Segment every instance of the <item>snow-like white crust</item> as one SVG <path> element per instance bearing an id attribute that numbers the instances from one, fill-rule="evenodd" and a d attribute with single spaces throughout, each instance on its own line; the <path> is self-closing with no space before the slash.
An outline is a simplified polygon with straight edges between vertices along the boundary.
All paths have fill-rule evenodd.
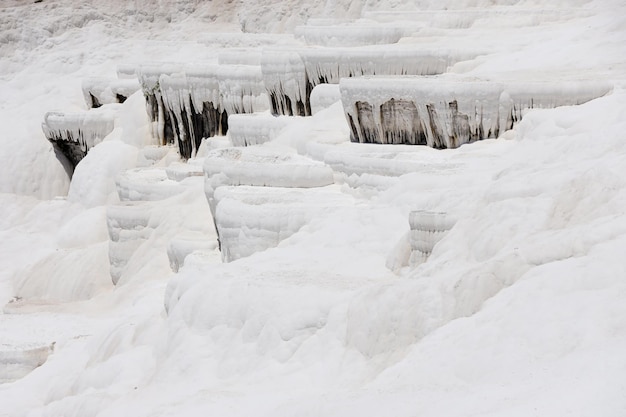
<path id="1" fill-rule="evenodd" d="M 122 103 L 131 95 L 140 89 L 139 81 L 135 78 L 113 79 L 103 78 L 88 78 L 83 80 L 82 85 L 83 95 L 88 108 L 97 108 L 104 104 L 118 103 Z"/>
<path id="2" fill-rule="evenodd" d="M 74 166 L 86 155 L 88 151 L 103 140 L 114 128 L 114 121 L 120 105 L 108 105 L 97 109 L 92 109 L 85 112 L 70 113 L 56 112 L 50 112 L 46 113 L 42 127 L 45 136 L 51 142 L 71 161 Z"/>
<path id="3" fill-rule="evenodd" d="M 352 141 L 364 143 L 419 144 L 439 148 L 455 148 L 463 144 L 486 138 L 494 138 L 520 120 L 524 111 L 534 108 L 553 108 L 559 106 L 580 104 L 611 92 L 612 84 L 604 81 L 560 81 L 556 82 L 500 81 L 490 81 L 443 76 L 439 77 L 365 77 L 340 80 L 340 84 L 343 106 L 351 129 Z"/>
<path id="4" fill-rule="evenodd" d="M 344 194 L 323 189 L 281 188 L 275 187 L 226 186 L 217 188 L 214 197 L 216 202 L 215 221 L 220 241 L 222 257 L 226 263 L 276 246 L 283 240 L 291 236 L 315 217 L 331 212 L 338 207 L 345 207 L 352 204 L 352 199 Z"/>
<path id="5" fill-rule="evenodd" d="M 251 114 L 231 114 L 228 118 L 228 136 L 233 145 L 242 147 L 246 146 L 257 145 L 271 141 L 279 134 L 282 129 L 294 122 L 295 118 L 287 116 L 274 116 L 268 113 L 255 113 Z"/>

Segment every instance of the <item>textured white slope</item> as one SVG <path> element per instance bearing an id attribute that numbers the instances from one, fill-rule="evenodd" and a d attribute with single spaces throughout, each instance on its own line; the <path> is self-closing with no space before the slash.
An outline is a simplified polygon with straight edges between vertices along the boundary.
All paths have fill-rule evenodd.
<path id="1" fill-rule="evenodd" d="M 25 277 L 34 277 L 27 296 L 4 305 L 0 320 L 0 343 L 23 349 L 55 345 L 46 362 L 15 382 L 0 385 L 0 414 L 12 416 L 195 416 L 435 416 L 624 416 L 623 388 L 626 373 L 625 236 L 626 177 L 624 171 L 626 12 L 622 3 L 608 0 L 523 0 L 416 0 L 240 2 L 164 0 L 157 2 L 44 0 L 40 3 L 7 0 L 0 5 L 0 171 L 0 190 L 47 197 L 65 193 L 70 185 L 39 127 L 45 113 L 55 109 L 71 113 L 85 108 L 79 82 L 89 76 L 110 76 L 118 65 L 162 61 L 189 62 L 218 60 L 220 47 L 262 48 L 266 45 L 294 45 L 293 37 L 268 34 L 239 36 L 235 30 L 284 32 L 318 15 L 320 25 L 352 21 L 369 11 L 393 9 L 393 14 L 447 8 L 450 12 L 428 14 L 425 24 L 396 23 L 416 31 L 400 42 L 445 49 L 487 47 L 489 53 L 450 66 L 454 74 L 497 82 L 590 79 L 616 85 L 611 93 L 580 105 L 526 111 L 521 121 L 500 138 L 444 150 L 413 146 L 349 143 L 348 126 L 339 102 L 288 125 L 266 146 L 328 162 L 339 185 L 317 189 L 272 191 L 272 187 L 221 187 L 228 233 L 239 249 L 274 240 L 277 230 L 297 231 L 270 249 L 223 264 L 215 249 L 192 250 L 191 236 L 216 240 L 200 177 L 171 163 L 178 160 L 171 147 L 138 149 L 151 141 L 141 95 L 127 99 L 113 132 L 76 167 L 68 199 L 41 200 L 0 193 L 0 302 L 9 302 Z M 118 203 L 114 179 L 123 170 L 154 165 L 169 172 L 187 188 L 185 192 L 148 204 L 152 232 L 132 253 L 117 285 L 92 286 L 109 271 L 98 262 L 108 258 L 107 206 Z M 385 266 L 410 235 L 409 213 L 418 210 L 459 214 L 455 225 L 417 268 Z M 200 144 L 198 160 L 229 141 L 222 137 Z M 541 14 L 547 7 L 560 13 L 544 19 Z M 583 6 L 582 16 L 569 10 Z M 180 267 L 174 274 L 169 260 Z"/>

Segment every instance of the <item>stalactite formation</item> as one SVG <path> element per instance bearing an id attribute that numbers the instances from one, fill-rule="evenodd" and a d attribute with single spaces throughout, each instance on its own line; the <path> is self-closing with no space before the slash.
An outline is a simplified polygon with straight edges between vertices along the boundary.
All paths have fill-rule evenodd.
<path id="1" fill-rule="evenodd" d="M 429 50 L 413 46 L 399 45 L 376 45 L 365 47 L 344 47 L 271 49 L 264 52 L 261 63 L 265 84 L 271 101 L 271 110 L 274 115 L 290 115 L 307 116 L 311 115 L 310 94 L 316 86 L 322 84 L 338 84 L 340 79 L 368 75 L 434 75 L 444 73 L 451 64 L 475 57 L 480 51 Z"/>
<path id="2" fill-rule="evenodd" d="M 58 150 L 65 155 L 74 167 L 86 156 L 90 149 L 98 143 L 112 131 L 114 127 L 114 122 L 115 110 L 109 111 L 107 107 L 82 113 L 70 113 L 50 112 L 45 115 L 42 129 L 46 137 L 53 145 Z"/>
<path id="3" fill-rule="evenodd" d="M 182 158 L 187 159 L 194 156 L 197 152 L 203 139 L 226 134 L 228 130 L 228 115 L 266 110 L 269 106 L 267 96 L 263 84 L 260 67 L 249 65 L 207 65 L 188 66 L 177 70 L 170 68 L 150 68 L 150 72 L 144 69 L 140 72 L 150 118 L 157 127 L 156 134 L 161 140 L 161 144 L 175 144 Z"/>
<path id="4" fill-rule="evenodd" d="M 364 143 L 427 145 L 438 149 L 455 148 L 464 144 L 487 138 L 497 138 L 500 133 L 513 127 L 522 117 L 524 111 L 534 108 L 553 108 L 559 106 L 580 104 L 608 93 L 612 87 L 608 82 L 493 82 L 436 77 L 363 77 L 351 79 L 342 79 L 340 86 L 344 109 L 351 132 L 351 141 Z"/>

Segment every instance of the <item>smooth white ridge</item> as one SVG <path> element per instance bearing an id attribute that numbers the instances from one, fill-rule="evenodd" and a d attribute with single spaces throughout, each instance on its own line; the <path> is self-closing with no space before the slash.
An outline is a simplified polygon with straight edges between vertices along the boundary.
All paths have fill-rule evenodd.
<path id="1" fill-rule="evenodd" d="M 276 138 L 283 129 L 294 122 L 294 117 L 286 116 L 274 116 L 268 113 L 254 113 L 250 114 L 230 114 L 228 118 L 228 133 L 227 135 L 234 146 L 242 147 L 262 144 L 271 141 Z"/>
<path id="2" fill-rule="evenodd" d="M 257 48 L 230 48 L 218 51 L 218 65 L 247 65 L 260 66 L 261 64 L 262 51 Z"/>
<path id="3" fill-rule="evenodd" d="M 169 178 L 164 168 L 136 168 L 127 171 L 117 177 L 116 182 L 116 187 L 120 201 L 156 201 L 166 199 L 184 191 L 185 187 L 178 182 Z"/>
<path id="4" fill-rule="evenodd" d="M 341 93 L 338 84 L 319 84 L 313 88 L 310 97 L 312 115 L 314 115 L 337 102 L 341 102 Z"/>
<path id="5" fill-rule="evenodd" d="M 105 78 L 88 78 L 83 80 L 82 85 L 83 94 L 88 108 L 97 108 L 104 104 L 119 103 L 123 103 L 127 98 L 140 89 L 139 81 L 135 78 L 111 79 Z"/>
<path id="6" fill-rule="evenodd" d="M 173 272 L 177 272 L 184 266 L 185 258 L 190 254 L 196 251 L 211 251 L 216 249 L 218 244 L 216 240 L 212 240 L 204 234 L 188 232 L 177 236 L 169 241 L 167 247 L 167 253 L 171 268 Z"/>
<path id="7" fill-rule="evenodd" d="M 308 45 L 331 46 L 357 46 L 383 44 L 393 44 L 398 42 L 405 34 L 403 28 L 396 26 L 376 24 L 329 25 L 308 25 L 298 26 L 294 29 L 294 35 L 299 38 L 303 39 Z"/>

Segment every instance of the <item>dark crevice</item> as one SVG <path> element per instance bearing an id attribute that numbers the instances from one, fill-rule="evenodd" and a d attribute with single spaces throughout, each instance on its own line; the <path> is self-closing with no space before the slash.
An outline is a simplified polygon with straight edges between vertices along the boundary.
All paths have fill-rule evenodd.
<path id="1" fill-rule="evenodd" d="M 91 108 L 98 108 L 102 106 L 102 105 L 98 99 L 99 98 L 95 97 L 91 92 L 89 94 L 91 98 Z"/>

